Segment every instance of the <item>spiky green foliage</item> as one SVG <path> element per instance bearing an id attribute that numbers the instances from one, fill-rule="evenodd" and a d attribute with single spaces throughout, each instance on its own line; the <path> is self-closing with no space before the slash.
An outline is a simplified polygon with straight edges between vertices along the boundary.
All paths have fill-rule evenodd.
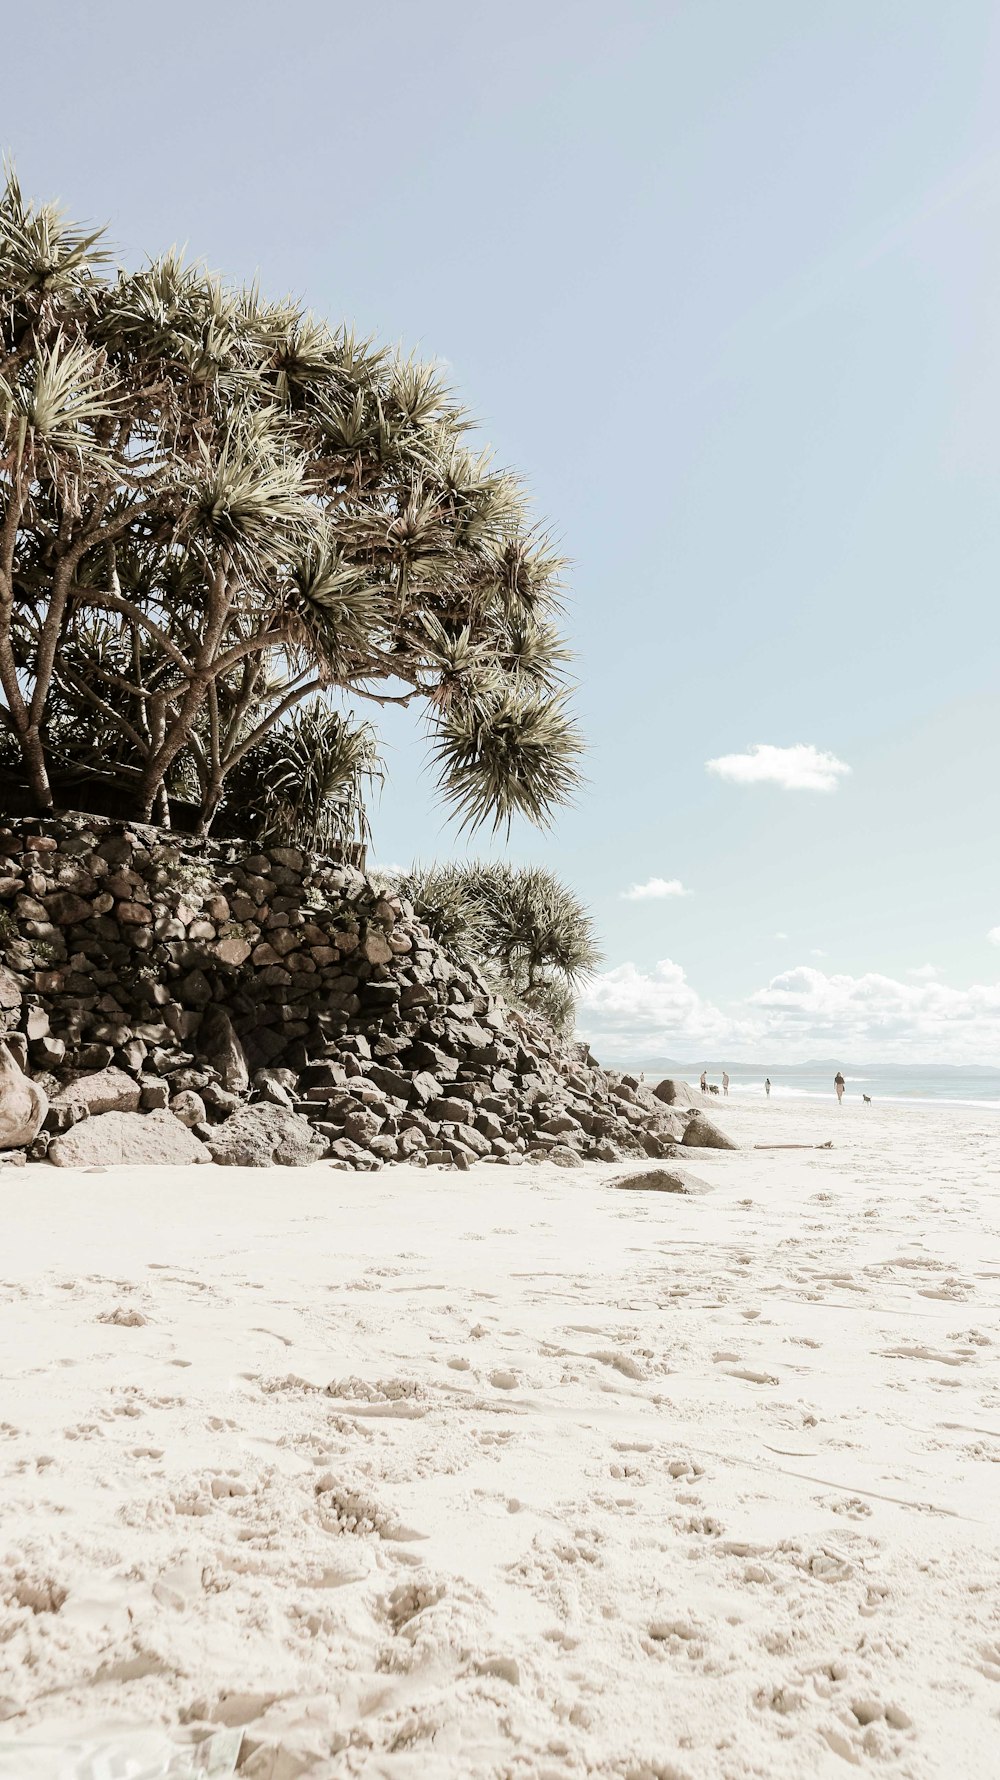
<path id="1" fill-rule="evenodd" d="M 469 893 L 463 868 L 454 864 L 423 866 L 417 863 L 409 872 L 393 879 L 393 887 L 413 902 L 415 910 L 439 944 L 454 957 L 471 956 L 481 960 L 486 954 L 487 918 L 481 902 Z"/>
<path id="2" fill-rule="evenodd" d="M 263 845 L 293 845 L 322 852 L 341 851 L 368 842 L 368 796 L 373 783 L 382 777 L 376 737 L 368 723 L 355 726 L 316 701 L 301 707 L 241 757 L 230 776 L 222 816 L 224 825 L 228 808 L 238 829 Z"/>
<path id="3" fill-rule="evenodd" d="M 414 868 L 398 879 L 397 888 L 408 897 L 436 940 L 456 956 L 473 956 L 484 966 L 509 998 L 543 1017 L 560 1032 L 571 1032 L 575 1010 L 575 990 L 601 960 L 594 923 L 580 899 L 550 871 L 537 867 L 515 867 L 499 860 Z"/>
<path id="4" fill-rule="evenodd" d="M 107 779 L 131 813 L 165 815 L 167 793 L 195 798 L 205 825 L 234 801 L 226 780 L 275 727 L 299 748 L 315 743 L 319 780 L 325 771 L 319 722 L 287 728 L 299 704 L 332 716 L 355 702 L 424 704 L 443 796 L 463 824 L 506 826 L 516 814 L 543 824 L 578 783 L 580 740 L 564 698 L 568 656 L 558 628 L 562 563 L 532 524 L 519 482 L 471 444 L 470 424 L 436 367 L 383 351 L 344 328 L 332 328 L 292 301 L 268 302 L 256 288 L 237 289 L 171 251 L 138 271 L 109 273 L 99 236 L 70 224 L 54 207 L 27 205 L 12 175 L 0 197 L 0 690 L 0 716 L 40 810 L 52 804 L 52 775 Z"/>

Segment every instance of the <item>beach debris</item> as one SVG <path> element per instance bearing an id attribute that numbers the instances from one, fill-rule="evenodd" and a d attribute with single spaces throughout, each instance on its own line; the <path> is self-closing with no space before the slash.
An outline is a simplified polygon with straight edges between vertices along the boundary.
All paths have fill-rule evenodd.
<path id="1" fill-rule="evenodd" d="M 706 1148 L 728 1150 L 738 1150 L 738 1144 L 702 1113 L 697 1112 L 687 1122 L 681 1142 L 686 1147 Z"/>
<path id="2" fill-rule="evenodd" d="M 141 1166 L 198 1164 L 209 1160 L 208 1152 L 198 1138 L 169 1111 L 158 1111 L 148 1114 L 133 1112 L 108 1112 L 95 1115 L 75 1124 L 71 1130 L 53 1139 L 48 1146 L 47 1157 L 54 1165 L 64 1167 L 84 1167 L 127 1164 Z"/>
<path id="3" fill-rule="evenodd" d="M 42 1127 L 48 1108 L 48 1099 L 43 1089 L 23 1073 L 6 1045 L 0 1042 L 0 1150 L 20 1149 L 32 1142 Z"/>
<path id="4" fill-rule="evenodd" d="M 829 1151 L 835 1147 L 831 1139 L 823 1143 L 808 1144 L 804 1143 L 782 1143 L 756 1144 L 752 1147 L 756 1150 L 822 1150 Z"/>

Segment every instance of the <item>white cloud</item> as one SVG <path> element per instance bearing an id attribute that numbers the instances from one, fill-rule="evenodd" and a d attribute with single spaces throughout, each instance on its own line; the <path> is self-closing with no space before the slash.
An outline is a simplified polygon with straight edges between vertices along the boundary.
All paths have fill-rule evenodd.
<path id="1" fill-rule="evenodd" d="M 987 938 L 992 945 L 1000 946 L 1000 925 L 988 931 Z"/>
<path id="2" fill-rule="evenodd" d="M 608 1061 L 646 1055 L 758 1055 L 764 1052 L 787 1062 L 840 1053 L 861 1061 L 1000 1062 L 1000 982 L 955 989 L 925 975 L 903 982 L 871 972 L 859 977 L 826 973 L 812 965 L 800 965 L 771 979 L 767 985 L 727 1009 L 707 1000 L 687 981 L 682 967 L 666 959 L 645 973 L 630 962 L 594 976 L 580 999 L 578 1029 Z"/>
<path id="3" fill-rule="evenodd" d="M 636 901 L 660 899 L 687 896 L 692 894 L 678 879 L 669 880 L 653 877 L 643 884 L 635 884 L 620 893 L 623 900 Z"/>
<path id="4" fill-rule="evenodd" d="M 707 770 L 728 781 L 739 784 L 774 783 L 786 790 L 834 791 L 839 778 L 850 773 L 851 768 L 831 753 L 818 750 L 815 746 L 802 743 L 786 747 L 757 743 L 744 753 L 723 756 L 705 762 Z"/>
<path id="5" fill-rule="evenodd" d="M 934 980 L 939 974 L 938 968 L 928 962 L 920 966 L 908 968 L 907 975 L 911 978 L 918 980 Z"/>
<path id="6" fill-rule="evenodd" d="M 775 933 L 774 938 L 780 941 L 787 941 L 789 936 L 786 932 L 780 931 Z"/>
<path id="7" fill-rule="evenodd" d="M 636 1052 L 729 1043 L 733 1025 L 728 1015 L 702 999 L 687 982 L 682 967 L 664 959 L 646 974 L 630 962 L 593 976 L 586 988 L 579 1003 L 578 1025 L 585 1037 L 593 1037 L 609 1054 L 628 1055 Z"/>
<path id="8" fill-rule="evenodd" d="M 824 958 L 828 955 L 822 948 L 811 948 L 810 955 L 817 958 Z"/>

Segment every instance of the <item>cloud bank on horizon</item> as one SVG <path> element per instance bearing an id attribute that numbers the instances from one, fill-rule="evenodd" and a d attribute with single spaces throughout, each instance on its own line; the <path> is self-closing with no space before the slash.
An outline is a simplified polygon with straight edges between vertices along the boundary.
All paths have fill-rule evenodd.
<path id="1" fill-rule="evenodd" d="M 842 777 L 850 774 L 852 768 L 832 753 L 819 750 L 814 745 L 801 743 L 785 747 L 757 743 L 741 754 L 724 755 L 706 762 L 706 770 L 727 781 L 744 785 L 770 783 L 787 790 L 833 791 Z"/>
<path id="2" fill-rule="evenodd" d="M 578 1032 L 609 1062 L 632 1060 L 656 1053 L 675 1056 L 680 1052 L 727 1054 L 780 1053 L 790 1063 L 818 1054 L 865 1056 L 886 1062 L 989 1063 L 1000 1060 L 1000 983 L 957 990 L 920 972 L 904 983 L 872 972 L 859 977 L 826 973 L 812 965 L 800 965 L 779 975 L 729 1009 L 702 998 L 674 961 L 664 958 L 648 973 L 629 962 L 593 976 L 581 996 L 577 1018 Z"/>
<path id="3" fill-rule="evenodd" d="M 621 899 L 631 901 L 639 901 L 688 896 L 694 894 L 677 879 L 666 880 L 662 878 L 654 877 L 641 884 L 635 884 L 620 893 Z"/>

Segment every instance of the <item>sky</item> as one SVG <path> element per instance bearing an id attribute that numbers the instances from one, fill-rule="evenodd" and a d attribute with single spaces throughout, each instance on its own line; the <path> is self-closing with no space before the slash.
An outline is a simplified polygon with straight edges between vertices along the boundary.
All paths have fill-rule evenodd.
<path id="1" fill-rule="evenodd" d="M 450 0 L 173 2 L 168 11 L 109 0 L 78 7 L 38 0 L 7 17 L 1 138 L 28 192 L 102 224 L 127 265 L 178 243 L 229 276 L 300 296 L 319 312 L 442 362 L 500 460 L 518 469 L 570 562 L 568 620 L 589 753 L 584 791 L 548 834 L 516 827 L 505 850 L 558 871 L 594 911 L 606 962 L 581 999 L 580 1029 L 610 1062 L 640 1054 L 995 1062 L 1000 1068 L 1000 629 L 1000 351 L 1000 13 L 994 0 L 842 0 L 830 7 L 785 0 L 506 0 L 501 8 Z M 417 725 L 400 714 L 385 727 L 389 780 L 373 818 L 378 860 L 401 865 L 469 852 L 436 804 Z"/>

